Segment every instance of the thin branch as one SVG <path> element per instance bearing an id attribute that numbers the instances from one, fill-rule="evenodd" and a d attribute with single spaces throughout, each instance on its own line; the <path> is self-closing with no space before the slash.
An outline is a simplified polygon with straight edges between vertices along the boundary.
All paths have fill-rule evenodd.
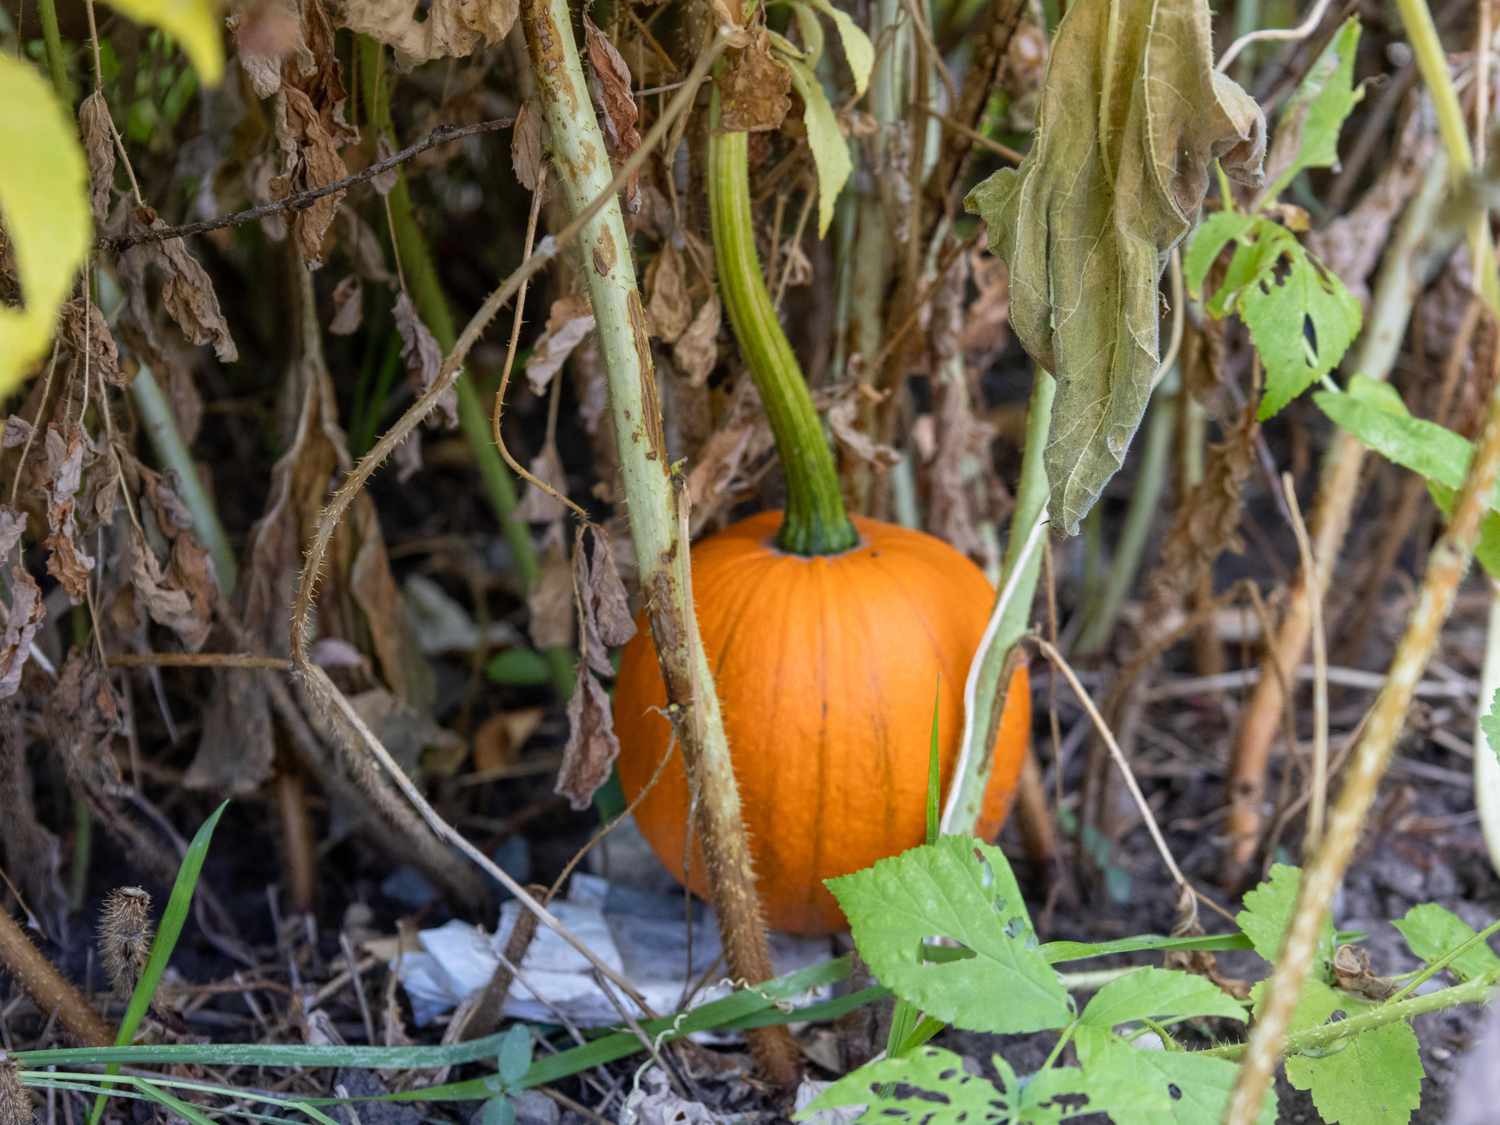
<path id="1" fill-rule="evenodd" d="M 262 669 L 286 671 L 292 669 L 292 662 L 287 658 L 247 653 L 230 653 L 147 652 L 109 654 L 105 662 L 112 667 L 196 667 Z"/>
<path id="2" fill-rule="evenodd" d="M 1309 600 L 1314 676 L 1314 732 L 1311 801 L 1306 830 L 1304 854 L 1311 854 L 1321 841 L 1325 817 L 1328 776 L 1329 737 L 1327 656 L 1321 597 L 1314 595 Z M 1286 472 L 1282 477 L 1283 488 L 1293 517 L 1292 524 L 1304 572 L 1311 576 L 1314 590 L 1325 589 L 1311 539 L 1298 502 L 1292 475 Z"/>
<path id="3" fill-rule="evenodd" d="M 1239 54 L 1247 47 L 1256 42 L 1281 41 L 1299 41 L 1310 36 L 1320 24 L 1330 4 L 1330 0 L 1318 0 L 1313 9 L 1302 23 L 1293 28 L 1263 29 L 1248 33 L 1233 42 L 1224 52 L 1216 65 L 1217 71 L 1224 72 Z"/>
<path id="4" fill-rule="evenodd" d="M 466 126 L 440 125 L 425 138 L 344 178 L 273 201 L 213 219 L 178 226 L 146 230 L 134 234 L 99 238 L 95 245 L 100 248 L 119 251 L 136 245 L 192 236 L 253 221 L 284 211 L 305 209 L 320 199 L 367 181 L 393 169 L 431 148 L 471 136 L 502 130 L 514 126 L 514 117 L 494 119 Z"/>

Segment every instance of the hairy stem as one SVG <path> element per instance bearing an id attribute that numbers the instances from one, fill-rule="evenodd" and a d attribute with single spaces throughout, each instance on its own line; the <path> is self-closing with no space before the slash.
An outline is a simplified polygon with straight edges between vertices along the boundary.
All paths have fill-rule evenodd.
<path id="1" fill-rule="evenodd" d="M 32 998 L 41 1012 L 49 1016 L 55 1013 L 62 1024 L 83 1046 L 106 1047 L 114 1045 L 115 1035 L 75 986 L 65 978 L 38 949 L 6 910 L 0 910 L 0 964 Z"/>
<path id="2" fill-rule="evenodd" d="M 655 645 L 688 772 L 698 795 L 698 827 L 731 976 L 758 983 L 771 977 L 768 943 L 756 893 L 753 869 L 719 704 L 694 614 L 684 495 L 669 465 L 645 319 L 619 200 L 610 188 L 611 166 L 583 75 L 566 0 L 524 0 L 520 15 L 539 96 L 552 136 L 552 155 L 570 212 L 580 216 L 603 191 L 609 197 L 580 230 L 580 253 L 605 366 L 634 550 Z M 799 1070 L 795 1046 L 784 1028 L 755 1031 L 751 1041 L 759 1064 L 771 1079 L 784 1087 L 794 1084 Z"/>
<path id="3" fill-rule="evenodd" d="M 713 131 L 709 141 L 708 179 L 712 234 L 721 291 L 734 333 L 764 405 L 787 483 L 787 503 L 777 542 L 782 549 L 803 556 L 837 553 L 856 546 L 859 538 L 845 511 L 833 458 L 795 354 L 777 318 L 756 254 L 749 186 L 747 147 L 748 133 Z M 717 93 L 711 115 L 717 117 Z"/>

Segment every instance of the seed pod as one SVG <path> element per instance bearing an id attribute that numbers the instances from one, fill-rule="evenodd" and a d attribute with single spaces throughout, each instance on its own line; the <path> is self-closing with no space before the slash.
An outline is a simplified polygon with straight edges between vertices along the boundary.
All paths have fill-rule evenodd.
<path id="1" fill-rule="evenodd" d="M 101 916 L 100 937 L 102 960 L 109 979 L 117 995 L 124 999 L 132 993 L 144 972 L 154 935 L 150 915 L 151 897 L 146 891 L 138 887 L 115 888 L 106 898 Z"/>

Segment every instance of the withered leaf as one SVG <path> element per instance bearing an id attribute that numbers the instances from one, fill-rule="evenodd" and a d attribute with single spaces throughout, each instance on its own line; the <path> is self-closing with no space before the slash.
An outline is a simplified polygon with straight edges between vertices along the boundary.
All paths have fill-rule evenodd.
<path id="1" fill-rule="evenodd" d="M 557 299 L 552 305 L 544 332 L 536 341 L 526 366 L 526 377 L 533 393 L 542 394 L 576 347 L 594 330 L 595 320 L 588 301 L 581 296 L 571 294 Z"/>
<path id="2" fill-rule="evenodd" d="M 336 18 L 340 25 L 370 36 L 394 48 L 399 63 L 405 67 L 438 58 L 467 56 L 481 43 L 492 46 L 503 42 L 518 14 L 518 0 L 433 0 L 429 4 L 416 0 L 340 0 L 335 6 Z"/>
<path id="3" fill-rule="evenodd" d="M 139 606 L 157 623 L 175 632 L 189 651 L 200 649 L 208 637 L 211 627 L 207 605 L 196 604 L 189 591 L 177 583 L 159 561 L 141 533 L 132 526 L 127 536 L 130 578 Z"/>
<path id="4" fill-rule="evenodd" d="M 568 799 L 573 808 L 579 810 L 587 808 L 597 790 L 608 778 L 619 751 L 619 743 L 615 734 L 608 695 L 585 662 L 579 664 L 576 687 L 568 705 L 569 733 L 555 791 Z"/>
<path id="5" fill-rule="evenodd" d="M 515 510 L 517 518 L 530 522 L 551 522 L 562 518 L 566 511 L 561 502 L 545 490 L 528 481 L 520 503 Z M 527 466 L 529 474 L 561 493 L 566 489 L 566 476 L 555 442 L 545 442 L 543 447 Z"/>
<path id="6" fill-rule="evenodd" d="M 335 287 L 332 294 L 334 312 L 328 324 L 329 332 L 335 335 L 348 336 L 357 332 L 362 322 L 363 302 L 363 293 L 362 284 L 357 274 L 350 274 L 343 278 Z"/>
<path id="7" fill-rule="evenodd" d="M 902 456 L 891 447 L 878 442 L 860 429 L 857 423 L 857 401 L 853 395 L 846 395 L 829 407 L 826 414 L 830 430 L 840 449 L 869 464 L 886 467 L 896 464 Z"/>
<path id="8" fill-rule="evenodd" d="M 8 507 L 0 507 L 0 568 L 4 569 L 9 605 L 0 602 L 0 700 L 16 694 L 32 642 L 45 618 L 45 608 L 39 586 L 24 566 L 21 540 L 27 522 L 24 515 Z"/>
<path id="9" fill-rule="evenodd" d="M 729 52 L 727 64 L 716 80 L 721 96 L 720 127 L 727 131 L 773 131 L 779 129 L 791 107 L 791 75 L 788 68 L 771 55 L 769 34 L 764 27 L 758 27 L 752 32 L 749 44 L 741 50 Z"/>
<path id="10" fill-rule="evenodd" d="M 59 582 L 75 605 L 87 599 L 88 577 L 94 566 L 94 559 L 84 550 L 77 522 L 77 497 L 81 485 L 86 446 L 86 436 L 80 427 L 71 423 L 65 433 L 57 423 L 50 423 L 44 441 L 47 482 L 46 487 L 46 515 L 49 532 L 45 540 L 48 550 L 47 569 Z"/>
<path id="11" fill-rule="evenodd" d="M 385 250 L 379 237 L 371 226 L 351 206 L 340 209 L 340 217 L 343 227 L 343 240 L 342 247 L 352 264 L 355 272 L 362 280 L 375 282 L 388 282 L 393 278 L 386 261 Z"/>
<path id="12" fill-rule="evenodd" d="M 79 297 L 64 303 L 61 315 L 60 334 L 69 350 L 86 363 L 89 377 L 99 376 L 112 385 L 122 386 L 128 381 L 121 377 L 118 348 L 112 333 L 99 308 L 91 302 Z"/>
<path id="13" fill-rule="evenodd" d="M 543 119 L 533 99 L 529 98 L 523 101 L 518 111 L 512 131 L 511 144 L 512 167 L 518 181 L 528 192 L 535 192 L 540 184 L 544 158 L 542 141 Z"/>
<path id="14" fill-rule="evenodd" d="M 79 110 L 79 125 L 89 169 L 91 189 L 91 204 L 96 227 L 102 227 L 108 218 L 112 193 L 116 159 L 109 109 L 101 91 L 96 90 L 81 102 Z"/>
<path id="15" fill-rule="evenodd" d="M 296 193 L 321 187 L 348 176 L 348 169 L 338 150 L 345 135 L 320 113 L 306 92 L 288 82 L 276 103 L 275 132 L 282 155 L 283 171 L 271 179 L 270 187 L 273 197 L 280 199 Z M 345 192 L 339 191 L 321 197 L 295 213 L 293 228 L 302 256 L 312 269 L 324 261 L 324 239 L 337 213 Z"/>
<path id="16" fill-rule="evenodd" d="M 442 352 L 433 335 L 422 320 L 409 297 L 403 290 L 398 295 L 392 312 L 402 341 L 402 357 L 415 393 L 420 395 L 434 382 L 442 365 Z M 456 390 L 450 387 L 437 401 L 449 428 L 458 425 Z"/>
<path id="17" fill-rule="evenodd" d="M 687 288 L 682 254 L 669 240 L 647 267 L 645 273 L 645 286 L 647 294 L 646 311 L 651 334 L 668 343 L 676 341 L 687 328 L 692 319 L 693 311 Z"/>
<path id="18" fill-rule="evenodd" d="M 686 330 L 680 335 L 673 346 L 673 359 L 689 383 L 694 386 L 701 386 L 706 383 L 718 360 L 717 341 L 722 321 L 722 307 L 717 293 L 711 293 L 694 315 Z"/>
<path id="19" fill-rule="evenodd" d="M 296 55 L 305 70 L 312 66 L 312 56 L 304 38 L 295 0 L 257 0 L 245 10 L 230 16 L 240 66 L 248 78 L 256 96 L 265 99 L 280 91 L 283 60 Z"/>
<path id="20" fill-rule="evenodd" d="M 1056 35 L 1045 81 L 1038 136 L 1019 169 L 1003 169 L 970 193 L 966 205 L 986 218 L 992 250 L 1009 264 L 1012 325 L 1029 354 L 1058 378 L 1046 464 L 1052 492 L 1051 518 L 1071 535 L 1122 462 L 1145 408 L 1159 356 L 1159 282 L 1169 252 L 1186 234 L 1201 204 L 1215 157 L 1231 175 L 1256 179 L 1264 156 L 1265 119 L 1249 95 L 1213 68 L 1207 0 L 1151 0 L 1121 6 L 1110 0 L 1080 0 L 1070 5 Z"/>
<path id="21" fill-rule="evenodd" d="M 585 13 L 585 46 L 594 81 L 591 85 L 594 98 L 601 111 L 600 118 L 608 151 L 616 166 L 626 161 L 641 144 L 641 136 L 637 127 L 638 111 L 632 92 L 632 79 L 628 66 L 611 41 Z M 638 205 L 637 176 L 632 176 L 625 186 L 626 205 L 633 211 Z"/>
<path id="22" fill-rule="evenodd" d="M 538 649 L 571 646 L 574 638 L 574 602 L 573 573 L 566 557 L 559 525 L 555 524 L 543 538 L 540 569 L 537 580 L 527 598 L 532 641 Z"/>
<path id="23" fill-rule="evenodd" d="M 616 567 L 610 536 L 603 527 L 593 526 L 594 549 L 592 560 L 588 560 L 582 548 L 582 527 L 575 544 L 575 579 L 579 584 L 581 599 L 603 645 L 611 647 L 621 647 L 635 635 L 636 627 L 630 612 L 627 592 Z"/>
<path id="24" fill-rule="evenodd" d="M 132 245 L 123 255 L 125 271 L 143 279 L 148 267 L 153 268 L 163 276 L 161 300 L 168 314 L 193 345 L 212 344 L 219 361 L 227 363 L 238 360 L 238 354 L 209 275 L 188 250 L 181 238 Z M 132 214 L 130 224 L 134 231 L 163 229 L 167 226 L 149 207 L 138 207 Z"/>

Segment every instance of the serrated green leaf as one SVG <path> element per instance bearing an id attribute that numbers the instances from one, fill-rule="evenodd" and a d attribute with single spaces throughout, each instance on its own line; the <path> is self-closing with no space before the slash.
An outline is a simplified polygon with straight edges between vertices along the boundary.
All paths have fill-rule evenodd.
<path id="1" fill-rule="evenodd" d="M 1425 962 L 1432 963 L 1475 937 L 1476 931 L 1454 913 L 1436 904 L 1428 903 L 1412 907 L 1404 917 L 1392 923 L 1402 935 L 1412 953 Z M 1488 944 L 1479 941 L 1449 963 L 1448 971 L 1461 980 L 1473 979 L 1500 968 L 1500 959 Z M 1496 737 L 1489 732 L 1497 724 L 1493 704 L 1491 713 L 1481 721 L 1492 740 Z M 1495 698 L 1500 703 L 1500 691 Z"/>
<path id="2" fill-rule="evenodd" d="M 1287 1057 L 1285 1068 L 1289 1083 L 1310 1093 L 1321 1117 L 1331 1125 L 1405 1125 L 1420 1102 L 1423 1071 L 1417 1038 L 1408 1024 L 1396 1021 L 1341 1041 L 1316 1054 L 1300 1053 Z M 1309 981 L 1294 1015 L 1292 1031 L 1323 1025 L 1334 1014 L 1356 1015 L 1378 1006 L 1360 998 L 1334 989 L 1319 981 Z"/>
<path id="3" fill-rule="evenodd" d="M 1079 1019 L 1083 1025 L 1108 1029 L 1124 1023 L 1146 1019 L 1165 1024 L 1202 1016 L 1218 1016 L 1245 1022 L 1248 1018 L 1245 1008 L 1208 979 L 1188 973 L 1145 966 L 1106 984 L 1092 997 Z"/>
<path id="4" fill-rule="evenodd" d="M 1300 886 L 1301 872 L 1297 867 L 1278 864 L 1272 867 L 1267 879 L 1244 896 L 1244 908 L 1236 916 L 1236 923 L 1251 941 L 1253 948 L 1266 961 L 1275 963 L 1284 935 L 1293 915 Z M 1335 933 L 1331 920 L 1325 919 L 1318 940 L 1317 955 L 1320 962 L 1325 965 L 1332 960 L 1335 947 Z"/>
<path id="5" fill-rule="evenodd" d="M 1353 72 L 1360 31 L 1358 19 L 1351 17 L 1342 26 L 1310 69 L 1279 118 L 1272 147 L 1267 160 L 1272 178 L 1259 197 L 1260 205 L 1272 201 L 1305 169 L 1335 166 L 1338 162 L 1337 141 L 1344 121 L 1362 96 L 1362 89 L 1354 87 Z"/>
<path id="6" fill-rule="evenodd" d="M 832 21 L 840 38 L 846 60 L 854 80 L 856 95 L 861 96 L 865 95 L 875 59 L 874 48 L 867 34 L 849 14 L 835 7 L 827 0 L 807 0 L 810 4 Z"/>
<path id="7" fill-rule="evenodd" d="M 1337 276 L 1323 266 L 1295 241 L 1287 240 L 1285 252 L 1276 259 L 1286 264 L 1286 275 L 1278 281 L 1273 270 L 1268 270 L 1244 290 L 1239 309 L 1266 370 L 1266 389 L 1257 415 L 1262 421 L 1273 416 L 1289 402 L 1335 368 L 1359 332 L 1362 322 L 1362 307 Z M 1308 339 L 1309 327 L 1314 338 Z"/>
<path id="8" fill-rule="evenodd" d="M 1107 1113 L 1114 1125 L 1220 1125 L 1239 1068 L 1232 1062 L 1192 1053 L 1136 1048 L 1098 1028 L 1080 1028 L 1074 1041 L 1082 1065 L 1087 1091 L 1096 1112 Z M 1276 1125 L 1277 1105 L 1274 1090 L 1268 1092 L 1256 1125 Z"/>
<path id="9" fill-rule="evenodd" d="M 1188 293 L 1196 299 L 1203 297 L 1203 285 L 1212 266 L 1229 242 L 1247 235 L 1261 220 L 1247 213 L 1235 211 L 1219 211 L 1205 218 L 1194 231 L 1182 258 L 1183 273 Z"/>
<path id="10" fill-rule="evenodd" d="M 222 21 L 217 3 L 212 0 L 105 0 L 113 8 L 136 22 L 157 27 L 173 36 L 179 43 L 202 81 L 208 85 L 218 84 L 222 76 L 224 64 L 222 38 Z"/>
<path id="11" fill-rule="evenodd" d="M 0 220 L 8 237 L 20 292 L 20 306 L 0 302 L 0 399 L 9 394 L 47 351 L 61 304 L 67 296 L 87 252 L 92 233 L 86 162 L 76 136 L 76 128 L 36 68 L 12 55 L 0 51 L 0 151 L 8 155 L 0 162 Z"/>
<path id="12" fill-rule="evenodd" d="M 837 198 L 852 172 L 853 165 L 846 140 L 841 131 L 835 114 L 816 76 L 806 64 L 796 59 L 785 58 L 793 83 L 804 103 L 804 122 L 818 180 L 818 231 L 820 239 L 825 236 L 832 222 Z"/>
<path id="13" fill-rule="evenodd" d="M 800 1121 L 822 1110 L 864 1105 L 859 1122 L 919 1122 L 923 1125 L 1049 1125 L 1096 1111 L 1081 1103 L 1087 1093 L 1081 1072 L 1074 1068 L 1051 1068 L 1023 1080 L 1000 1055 L 991 1060 L 1001 1081 L 1000 1086 L 966 1072 L 963 1058 L 945 1049 L 927 1047 L 898 1059 L 885 1059 L 866 1065 L 835 1083 L 796 1115 Z"/>
<path id="14" fill-rule="evenodd" d="M 1213 70 L 1205 0 L 1170 0 L 1125 4 L 1110 0 L 1076 0 L 1068 5 L 1053 42 L 1039 115 L 1040 133 L 1019 168 L 1001 171 L 971 192 L 965 206 L 985 218 L 992 250 L 1009 266 L 1012 327 L 1029 354 L 1059 380 L 1046 459 L 1053 522 L 1071 535 L 1120 465 L 1143 414 L 1159 358 L 1159 283 L 1169 250 L 1187 233 L 1205 194 L 1211 160 L 1223 155 L 1225 167 L 1257 173 L 1264 128 L 1259 109 L 1243 91 Z"/>
<path id="15" fill-rule="evenodd" d="M 1001 851 L 971 838 L 949 837 L 883 860 L 863 871 L 826 881 L 850 922 L 856 945 L 878 980 L 900 997 L 939 1019 L 978 1031 L 1016 1033 L 1061 1028 L 1072 1018 L 1072 1003 L 1055 970 L 1040 954 L 1020 890 Z M 935 937 L 951 938 L 975 956 L 935 963 L 921 957 L 922 944 Z"/>
<path id="16" fill-rule="evenodd" d="M 1460 435 L 1434 422 L 1411 416 L 1392 387 L 1364 376 L 1356 375 L 1345 392 L 1321 391 L 1314 394 L 1313 400 L 1328 417 L 1362 443 L 1393 462 L 1449 489 L 1458 490 L 1463 485 L 1473 453 L 1473 445 Z"/>

